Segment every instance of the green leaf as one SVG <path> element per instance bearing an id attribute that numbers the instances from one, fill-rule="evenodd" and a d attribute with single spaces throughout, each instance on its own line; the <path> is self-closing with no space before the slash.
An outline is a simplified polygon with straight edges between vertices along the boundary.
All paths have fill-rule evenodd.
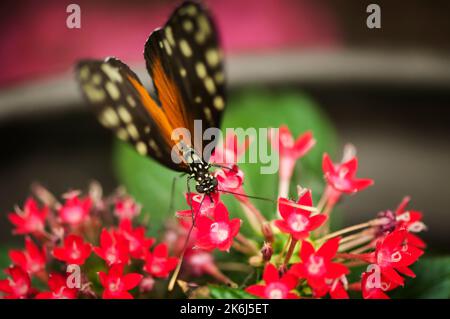
<path id="1" fill-rule="evenodd" d="M 323 152 L 333 152 L 336 139 L 334 130 L 329 121 L 313 100 L 304 94 L 289 90 L 275 92 L 259 89 L 254 89 L 235 93 L 230 97 L 228 107 L 225 112 L 222 130 L 229 128 L 255 129 L 273 127 L 278 127 L 283 124 L 288 125 L 295 137 L 308 130 L 312 130 L 317 143 L 311 152 L 301 160 L 294 175 L 291 187 L 291 195 L 295 197 L 295 185 L 299 183 L 303 186 L 312 188 L 314 193 L 319 193 L 323 186 L 321 168 L 321 159 Z M 179 174 L 164 167 L 152 160 L 139 156 L 129 145 L 118 141 L 115 148 L 114 157 L 114 164 L 119 181 L 127 188 L 128 192 L 132 195 L 143 205 L 145 213 L 150 214 L 151 224 L 154 228 L 152 233 L 159 228 L 163 220 L 174 212 L 168 212 L 172 179 Z M 262 164 L 258 163 L 244 163 L 239 165 L 245 174 L 244 187 L 247 194 L 277 199 L 278 179 L 278 174 L 262 175 L 260 171 Z M 175 209 L 187 209 L 183 194 L 186 190 L 186 179 L 182 178 L 178 181 L 175 194 Z M 233 217 L 243 217 L 241 209 L 229 194 L 222 196 L 230 212 Z M 273 203 L 255 200 L 254 204 L 268 217 L 273 217 L 276 210 Z M 248 223 L 244 223 L 243 232 L 249 231 Z"/>
<path id="2" fill-rule="evenodd" d="M 258 298 L 254 296 L 244 291 L 244 290 L 227 287 L 211 285 L 209 287 L 211 299 L 255 299 Z"/>
<path id="3" fill-rule="evenodd" d="M 416 264 L 411 267 L 416 275 L 416 278 L 412 278 L 407 280 L 403 288 L 398 288 L 391 293 L 387 293 L 393 298 L 405 298 L 428 299 L 446 299 L 450 298 L 450 256 L 446 256 L 444 257 L 433 257 L 420 259 Z"/>

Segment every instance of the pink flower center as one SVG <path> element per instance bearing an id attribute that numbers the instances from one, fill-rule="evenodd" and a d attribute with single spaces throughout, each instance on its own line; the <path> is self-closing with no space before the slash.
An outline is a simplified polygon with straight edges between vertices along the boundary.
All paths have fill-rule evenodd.
<path id="1" fill-rule="evenodd" d="M 16 296 L 23 296 L 27 294 L 28 290 L 28 285 L 23 281 L 22 280 L 15 282 L 10 279 L 10 286 L 14 292 Z"/>
<path id="2" fill-rule="evenodd" d="M 331 180 L 334 185 L 335 188 L 340 189 L 349 189 L 351 186 L 351 182 L 347 176 L 348 172 L 349 171 L 345 168 L 339 168 L 338 172 L 338 176 L 331 176 Z"/>
<path id="3" fill-rule="evenodd" d="M 120 278 L 118 278 L 114 281 L 111 281 L 108 286 L 108 290 L 111 292 L 117 292 L 121 290 L 122 283 L 121 282 Z"/>
<path id="4" fill-rule="evenodd" d="M 309 222 L 308 218 L 300 214 L 291 214 L 288 219 L 288 223 L 291 229 L 297 232 L 303 231 L 307 226 Z"/>
<path id="5" fill-rule="evenodd" d="M 41 270 L 41 265 L 40 263 L 35 261 L 29 260 L 28 262 L 28 266 L 29 270 L 31 273 L 35 273 Z"/>
<path id="6" fill-rule="evenodd" d="M 119 253 L 117 251 L 113 246 L 106 251 L 105 258 L 108 263 L 108 264 L 112 264 L 116 262 L 118 258 L 117 254 Z"/>
<path id="7" fill-rule="evenodd" d="M 281 134 L 280 136 L 280 140 L 283 147 L 287 148 L 291 148 L 294 146 L 294 142 L 293 137 L 287 134 Z"/>
<path id="8" fill-rule="evenodd" d="M 288 291 L 287 287 L 282 283 L 278 282 L 273 282 L 269 284 L 268 284 L 265 289 L 265 296 L 270 299 L 282 299 L 287 297 Z"/>
<path id="9" fill-rule="evenodd" d="M 310 275 L 320 275 L 324 273 L 326 271 L 323 257 L 318 256 L 314 255 L 311 255 L 308 261 L 307 269 Z"/>
<path id="10" fill-rule="evenodd" d="M 71 259 L 77 259 L 81 257 L 81 250 L 80 252 L 79 248 L 75 242 L 72 245 L 70 255 Z"/>
<path id="11" fill-rule="evenodd" d="M 42 231 L 44 228 L 44 224 L 40 217 L 32 214 L 28 216 L 27 222 L 27 226 L 28 230 L 33 231 Z"/>
<path id="12" fill-rule="evenodd" d="M 81 222 L 83 217 L 83 209 L 79 206 L 72 206 L 70 207 L 65 207 L 62 212 L 63 218 L 67 223 L 73 224 L 77 224 Z"/>
<path id="13" fill-rule="evenodd" d="M 155 257 L 152 262 L 151 269 L 152 272 L 156 274 L 162 272 L 164 269 L 164 263 L 165 259 L 163 258 L 159 258 Z"/>
<path id="14" fill-rule="evenodd" d="M 215 243 L 221 243 L 227 240 L 229 237 L 230 230 L 228 224 L 221 222 L 216 222 L 210 225 L 210 236 L 211 240 Z"/>

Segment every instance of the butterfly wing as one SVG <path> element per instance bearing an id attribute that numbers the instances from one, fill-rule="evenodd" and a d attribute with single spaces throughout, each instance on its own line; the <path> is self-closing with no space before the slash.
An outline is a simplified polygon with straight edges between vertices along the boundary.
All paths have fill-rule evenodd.
<path id="1" fill-rule="evenodd" d="M 96 60 L 88 60 L 80 61 L 75 70 L 84 96 L 93 106 L 101 124 L 116 133 L 117 137 L 132 144 L 138 153 L 152 157 L 165 166 L 178 171 L 187 171 L 187 167 L 181 159 L 172 160 L 171 153 L 173 142 L 169 141 L 165 135 L 165 131 L 171 130 L 166 116 L 155 100 L 151 97 L 134 72 L 126 65 L 116 58 L 108 58 L 104 61 Z"/>
<path id="2" fill-rule="evenodd" d="M 225 91 L 225 79 L 222 56 L 219 46 L 218 34 L 213 21 L 206 9 L 196 2 L 187 1 L 175 10 L 164 27 L 153 32 L 146 43 L 144 54 L 148 71 L 152 79 L 160 105 L 167 117 L 172 128 L 184 127 L 190 130 L 192 139 L 194 136 L 194 120 L 201 120 L 202 127 L 201 134 L 209 127 L 219 127 L 226 100 Z M 192 147 L 196 147 L 197 153 L 202 154 L 201 137 L 196 135 Z"/>
<path id="3" fill-rule="evenodd" d="M 155 92 L 155 98 L 151 97 L 134 72 L 118 59 L 109 58 L 104 61 L 92 60 L 81 61 L 76 68 L 77 76 L 84 95 L 95 108 L 101 123 L 116 133 L 118 137 L 131 143 L 140 154 L 150 156 L 169 168 L 180 171 L 189 171 L 182 154 L 171 151 L 178 141 L 172 139 L 173 130 L 177 128 L 187 128 L 196 140 L 188 143 L 188 147 L 196 147 L 197 153 L 202 154 L 202 142 L 203 132 L 209 127 L 219 127 L 221 115 L 225 105 L 224 75 L 222 57 L 218 44 L 217 32 L 213 22 L 207 11 L 198 3 L 188 1 L 176 9 L 164 27 L 153 32 L 146 43 L 144 54 L 147 66 Z M 202 127 L 201 134 L 194 135 L 194 120 L 201 120 Z"/>

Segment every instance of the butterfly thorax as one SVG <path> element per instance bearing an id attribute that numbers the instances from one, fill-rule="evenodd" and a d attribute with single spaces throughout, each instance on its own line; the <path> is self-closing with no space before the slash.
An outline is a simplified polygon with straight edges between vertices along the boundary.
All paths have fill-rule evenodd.
<path id="1" fill-rule="evenodd" d="M 199 193 L 209 194 L 214 193 L 217 189 L 218 182 L 216 178 L 210 171 L 211 165 L 201 159 L 201 157 L 192 149 L 189 150 L 189 155 L 185 155 L 188 160 L 188 164 L 190 175 L 190 177 L 194 179 L 196 184 L 196 191 Z"/>

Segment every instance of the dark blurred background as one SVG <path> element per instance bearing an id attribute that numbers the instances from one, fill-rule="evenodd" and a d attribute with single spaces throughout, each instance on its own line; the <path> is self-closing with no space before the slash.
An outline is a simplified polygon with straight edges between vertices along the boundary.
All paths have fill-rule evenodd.
<path id="1" fill-rule="evenodd" d="M 450 43 L 450 1 L 440 1 L 282 0 L 206 1 L 217 20 L 225 49 L 231 93 L 256 85 L 274 91 L 287 88 L 304 91 L 317 101 L 336 126 L 341 145 L 349 141 L 357 146 L 361 165 L 360 176 L 374 178 L 375 186 L 343 203 L 347 223 L 364 221 L 378 211 L 395 207 L 404 195 L 412 195 L 412 207 L 424 211 L 429 231 L 423 235 L 434 251 L 449 252 L 450 237 L 448 233 L 450 198 L 449 194 L 450 164 Z M 69 188 L 84 188 L 92 178 L 99 180 L 108 191 L 117 185 L 112 168 L 111 158 L 112 136 L 100 127 L 81 100 L 71 73 L 72 64 L 81 57 L 102 57 L 115 54 L 143 74 L 143 45 L 151 30 L 163 23 L 177 1 L 130 1 L 77 1 L 81 8 L 81 29 L 69 29 L 65 26 L 67 1 L 13 1 L 0 4 L 0 34 L 2 46 L 0 58 L 0 138 L 2 149 L 0 172 L 0 244 L 11 239 L 6 213 L 28 196 L 31 182 L 39 181 L 56 193 L 63 193 Z M 368 29 L 366 25 L 368 3 L 378 3 L 381 8 L 381 29 Z"/>

